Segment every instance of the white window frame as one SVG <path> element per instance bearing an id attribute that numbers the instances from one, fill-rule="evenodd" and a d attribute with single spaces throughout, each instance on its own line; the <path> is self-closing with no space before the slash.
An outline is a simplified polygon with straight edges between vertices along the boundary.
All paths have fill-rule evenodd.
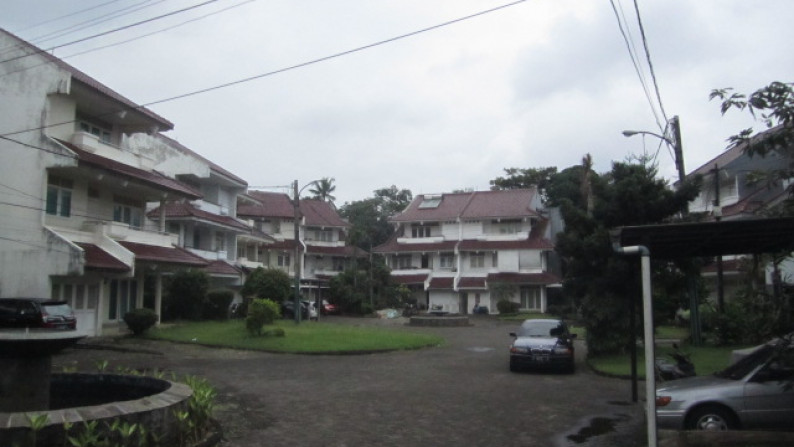
<path id="1" fill-rule="evenodd" d="M 484 253 L 471 253 L 470 256 L 470 267 L 474 269 L 483 268 L 485 267 L 485 257 Z"/>
<path id="2" fill-rule="evenodd" d="M 45 208 L 46 214 L 64 217 L 70 217 L 73 191 L 73 181 L 68 179 L 63 179 L 58 177 L 50 176 L 48 180 L 47 193 Z"/>
<path id="3" fill-rule="evenodd" d="M 542 292 L 540 287 L 522 287 L 520 290 L 520 308 L 526 310 L 535 310 L 539 311 L 542 310 Z"/>
<path id="4" fill-rule="evenodd" d="M 455 258 L 454 254 L 450 253 L 443 253 L 439 255 L 439 265 L 440 269 L 455 269 Z"/>

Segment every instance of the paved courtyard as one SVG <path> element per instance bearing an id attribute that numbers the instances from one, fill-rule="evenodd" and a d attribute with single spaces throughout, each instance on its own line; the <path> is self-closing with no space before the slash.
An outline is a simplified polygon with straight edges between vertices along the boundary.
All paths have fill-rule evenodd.
<path id="1" fill-rule="evenodd" d="M 426 446 L 640 446 L 646 444 L 641 407 L 630 403 L 630 382 L 595 375 L 583 363 L 584 342 L 577 342 L 578 369 L 575 375 L 508 372 L 508 334 L 518 326 L 489 318 L 472 318 L 473 326 L 453 328 L 409 328 L 403 319 L 387 320 L 330 317 L 333 321 L 346 324 L 377 324 L 400 330 L 438 333 L 448 341 L 443 346 L 411 351 L 356 356 L 271 354 L 150 341 L 98 339 L 86 340 L 81 349 L 69 349 L 53 359 L 55 372 L 63 366 L 94 371 L 96 362 L 108 361 L 110 371 L 120 367 L 163 370 L 206 377 L 218 390 L 216 416 L 225 428 L 225 446 Z"/>

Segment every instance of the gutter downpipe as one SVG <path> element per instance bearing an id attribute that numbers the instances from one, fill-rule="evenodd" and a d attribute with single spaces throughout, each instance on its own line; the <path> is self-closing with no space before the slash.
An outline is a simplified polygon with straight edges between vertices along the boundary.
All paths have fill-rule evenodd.
<path id="1" fill-rule="evenodd" d="M 648 248 L 640 245 L 624 247 L 614 244 L 613 248 L 615 252 L 625 255 L 632 255 L 639 254 L 641 258 L 641 269 L 643 297 L 644 335 L 644 346 L 646 379 L 645 379 L 647 414 L 646 413 L 648 447 L 657 447 L 658 434 L 656 420 L 655 387 L 655 343 L 653 327 L 653 317 L 650 268 L 650 252 Z"/>

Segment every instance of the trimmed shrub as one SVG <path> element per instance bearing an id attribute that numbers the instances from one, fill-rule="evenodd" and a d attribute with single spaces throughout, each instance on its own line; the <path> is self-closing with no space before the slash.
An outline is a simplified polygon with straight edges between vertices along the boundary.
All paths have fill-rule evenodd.
<path id="1" fill-rule="evenodd" d="M 246 319 L 246 328 L 251 335 L 262 335 L 262 329 L 265 324 L 272 324 L 276 319 L 280 317 L 280 308 L 278 304 L 273 301 L 266 299 L 253 299 L 248 307 L 248 313 Z"/>
<path id="2" fill-rule="evenodd" d="M 497 309 L 500 314 L 513 314 L 518 312 L 519 308 L 519 303 L 514 302 L 504 299 L 497 301 Z"/>
<path id="3" fill-rule="evenodd" d="M 234 298 L 233 292 L 222 290 L 208 292 L 204 305 L 202 315 L 204 319 L 220 320 L 224 320 L 228 318 L 228 310 L 231 303 Z"/>
<path id="4" fill-rule="evenodd" d="M 126 313 L 123 318 L 129 329 L 135 336 L 140 335 L 152 327 L 157 323 L 158 318 L 156 314 L 153 310 L 145 308 L 137 308 L 139 309 L 134 309 Z"/>

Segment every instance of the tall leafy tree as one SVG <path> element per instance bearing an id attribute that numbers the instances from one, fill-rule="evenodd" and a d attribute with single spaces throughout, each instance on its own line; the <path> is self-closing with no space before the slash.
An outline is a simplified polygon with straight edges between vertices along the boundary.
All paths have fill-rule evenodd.
<path id="1" fill-rule="evenodd" d="M 260 267 L 249 274 L 241 290 L 242 296 L 270 300 L 279 303 L 292 297 L 293 284 L 287 273 L 279 269 L 265 268 Z"/>
<path id="2" fill-rule="evenodd" d="M 545 167 L 543 168 L 504 168 L 505 176 L 494 179 L 490 181 L 492 191 L 493 190 L 526 189 L 536 187 L 541 195 L 542 200 L 545 202 L 548 197 L 548 189 L 554 178 L 557 173 L 557 167 Z"/>
<path id="3" fill-rule="evenodd" d="M 610 230 L 619 226 L 648 224 L 664 222 L 683 210 L 688 202 L 697 195 L 698 187 L 687 184 L 675 191 L 668 188 L 665 181 L 657 177 L 656 168 L 642 160 L 636 163 L 614 163 L 611 172 L 601 175 L 592 172 L 586 156 L 584 162 L 578 169 L 568 169 L 566 180 L 558 179 L 557 185 L 571 185 L 556 191 L 565 191 L 566 195 L 550 198 L 560 204 L 566 230 L 558 235 L 556 247 L 565 262 L 564 285 L 566 293 L 576 299 L 588 330 L 588 353 L 597 354 L 618 352 L 626 347 L 627 334 L 635 333 L 630 325 L 629 312 L 631 300 L 638 300 L 640 287 L 637 260 L 616 256 L 611 245 Z M 582 184 L 584 180 L 590 182 L 590 194 L 582 194 L 588 189 Z M 578 187 L 573 187 L 572 182 L 578 182 Z"/>
<path id="4" fill-rule="evenodd" d="M 325 177 L 315 182 L 313 187 L 309 189 L 309 193 L 312 194 L 312 198 L 315 199 L 333 203 L 337 199 L 333 194 L 336 188 L 334 184 L 335 180 L 334 178 Z"/>
<path id="5" fill-rule="evenodd" d="M 406 189 L 400 189 L 393 185 L 389 187 L 381 188 L 374 191 L 374 196 L 370 198 L 345 204 L 339 209 L 340 215 L 351 223 L 352 227 L 350 234 L 351 243 L 363 249 L 368 250 L 387 241 L 394 231 L 393 227 L 388 220 L 391 216 L 400 212 L 412 201 L 412 193 Z"/>

